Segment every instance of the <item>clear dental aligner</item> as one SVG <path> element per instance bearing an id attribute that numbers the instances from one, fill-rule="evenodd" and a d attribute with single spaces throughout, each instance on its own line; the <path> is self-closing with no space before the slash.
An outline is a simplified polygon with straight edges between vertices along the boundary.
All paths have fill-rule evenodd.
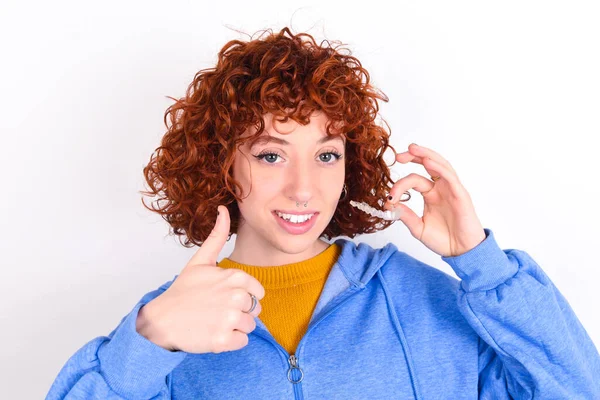
<path id="1" fill-rule="evenodd" d="M 386 220 L 394 221 L 399 219 L 401 213 L 401 209 L 397 208 L 392 211 L 385 211 L 376 209 L 363 202 L 357 202 L 350 199 L 350 204 L 353 206 L 370 215 Z"/>

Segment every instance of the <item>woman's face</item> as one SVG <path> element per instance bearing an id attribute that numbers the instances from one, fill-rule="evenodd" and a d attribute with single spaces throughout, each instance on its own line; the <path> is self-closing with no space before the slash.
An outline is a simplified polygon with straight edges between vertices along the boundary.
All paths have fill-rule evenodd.
<path id="1" fill-rule="evenodd" d="M 311 252 L 333 216 L 342 193 L 345 176 L 345 138 L 341 135 L 327 142 L 326 125 L 327 119 L 324 113 L 314 112 L 308 125 L 303 126 L 290 119 L 285 123 L 273 120 L 271 114 L 264 115 L 265 129 L 258 142 L 251 146 L 250 141 L 238 148 L 234 163 L 233 175 L 241 184 L 243 188 L 242 198 L 247 197 L 238 203 L 242 219 L 237 233 L 236 244 L 255 251 L 260 250 L 268 252 L 277 249 L 282 253 L 312 256 Z M 290 232 L 283 225 L 275 211 L 288 211 L 304 214 L 314 213 L 312 227 L 304 233 Z M 248 136 L 256 132 L 256 128 L 251 127 L 241 136 Z M 282 144 L 278 139 L 288 142 Z"/>

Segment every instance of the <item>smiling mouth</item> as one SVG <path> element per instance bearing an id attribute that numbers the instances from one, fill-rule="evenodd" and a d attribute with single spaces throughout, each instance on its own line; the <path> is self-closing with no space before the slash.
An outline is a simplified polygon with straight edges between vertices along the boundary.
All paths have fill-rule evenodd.
<path id="1" fill-rule="evenodd" d="M 318 217 L 318 213 L 316 213 L 310 218 L 302 222 L 292 222 L 281 217 L 276 213 L 278 212 L 273 212 L 274 217 L 278 220 L 278 225 L 288 233 L 292 235 L 301 235 L 306 233 L 310 231 L 315 225 Z"/>
<path id="2" fill-rule="evenodd" d="M 312 213 L 296 214 L 290 214 L 281 212 L 277 210 L 273 211 L 273 213 L 275 216 L 283 220 L 292 224 L 300 225 L 312 220 L 314 218 L 320 213 L 316 212 Z M 301 222 L 295 222 L 291 221 L 291 218 L 286 218 L 281 216 L 280 213 L 282 214 L 296 216 L 305 216 L 310 215 L 310 217 L 306 219 Z"/>

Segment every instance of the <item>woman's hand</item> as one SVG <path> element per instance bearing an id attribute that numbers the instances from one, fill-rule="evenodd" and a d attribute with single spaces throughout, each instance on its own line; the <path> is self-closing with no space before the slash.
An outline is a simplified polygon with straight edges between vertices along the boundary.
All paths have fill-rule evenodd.
<path id="1" fill-rule="evenodd" d="M 383 209 L 392 210 L 397 207 L 402 210 L 400 219 L 408 228 L 412 235 L 424 244 L 428 248 L 437 254 L 448 257 L 461 255 L 469 251 L 485 240 L 486 236 L 484 229 L 475 212 L 470 196 L 459 180 L 456 173 L 448 161 L 432 150 L 415 144 L 410 144 L 408 152 L 396 153 L 396 160 L 404 164 L 411 162 L 423 165 L 430 176 L 434 177 L 434 182 L 418 174 L 412 173 L 395 182 L 390 191 L 393 200 L 387 199 Z M 423 217 L 421 218 L 408 207 L 400 202 L 400 196 L 409 189 L 414 189 L 422 194 L 424 201 Z"/>
<path id="2" fill-rule="evenodd" d="M 230 216 L 226 206 L 218 206 L 219 215 L 212 231 L 171 285 L 160 295 L 141 307 L 136 324 L 136 329 L 140 334 L 161 347 L 174 351 L 183 351 L 196 354 L 239 350 L 249 343 L 248 335 L 256 328 L 255 318 L 261 313 L 262 307 L 259 301 L 265 296 L 265 289 L 256 278 L 239 269 L 225 269 L 217 266 L 217 257 L 227 241 L 230 228 Z M 253 304 L 251 293 L 257 298 L 256 306 L 252 312 L 248 312 Z"/>

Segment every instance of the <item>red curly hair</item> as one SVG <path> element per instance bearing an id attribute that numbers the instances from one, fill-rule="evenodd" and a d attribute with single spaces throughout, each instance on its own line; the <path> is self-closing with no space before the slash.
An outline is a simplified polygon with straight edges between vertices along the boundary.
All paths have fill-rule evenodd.
<path id="1" fill-rule="evenodd" d="M 387 96 L 369 84 L 370 77 L 357 58 L 339 51 L 340 42 L 333 48 L 327 40 L 318 45 L 309 33 L 293 35 L 287 27 L 275 35 L 270 29 L 267 37 L 248 41 L 230 40 L 219 52 L 217 66 L 197 72 L 184 97 L 178 100 L 165 111 L 164 120 L 167 131 L 143 172 L 151 191 L 141 191 L 142 194 L 159 197 L 151 208 L 142 201 L 144 207 L 161 215 L 172 227 L 174 234 L 186 236 L 184 247 L 200 246 L 213 229 L 218 205 L 226 205 L 231 216 L 230 235 L 237 232 L 241 215 L 236 201 L 240 201 L 232 185 L 243 188 L 232 176 L 232 166 L 238 145 L 257 138 L 264 130 L 263 114 L 271 113 L 283 123 L 291 118 L 300 124 L 308 124 L 311 113 L 316 110 L 324 112 L 328 119 L 326 135 L 344 135 L 346 139 L 346 196 L 341 199 L 329 224 L 321 236 L 327 239 L 344 235 L 351 238 L 385 229 L 393 223 L 369 215 L 351 206 L 349 200 L 361 201 L 381 209 L 393 184 L 388 166 L 382 158 L 387 148 L 395 150 L 388 142 L 390 133 L 374 122 L 379 110 L 378 99 L 388 102 Z M 239 137 L 251 125 L 258 129 L 253 136 Z M 330 126 L 337 127 L 333 133 Z"/>

